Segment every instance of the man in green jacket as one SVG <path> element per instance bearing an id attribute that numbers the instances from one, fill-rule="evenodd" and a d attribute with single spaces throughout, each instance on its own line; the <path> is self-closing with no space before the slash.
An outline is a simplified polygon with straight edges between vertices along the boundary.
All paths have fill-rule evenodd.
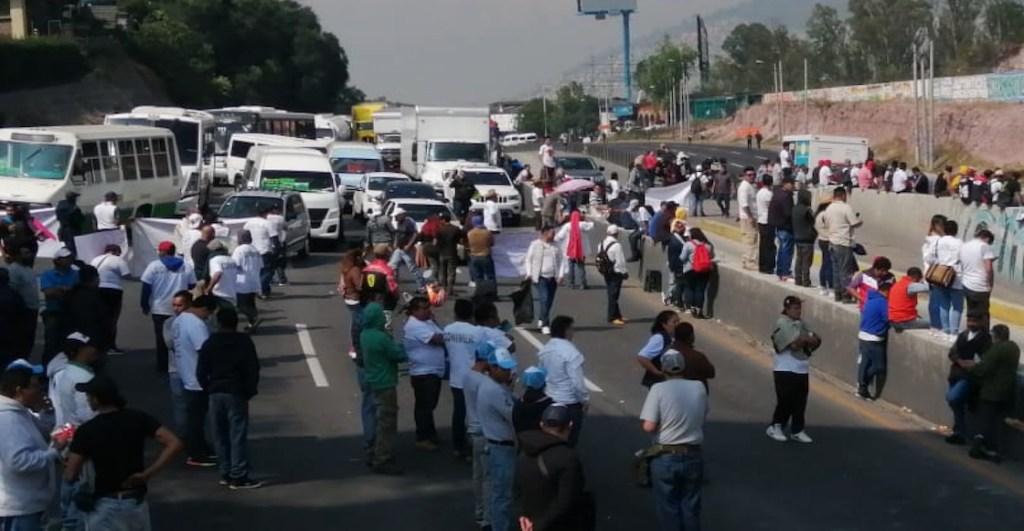
<path id="1" fill-rule="evenodd" d="M 373 393 L 376 406 L 376 433 L 374 449 L 369 461 L 374 473 L 390 475 L 397 475 L 403 472 L 396 464 L 394 456 L 394 448 L 397 432 L 398 398 L 397 394 L 398 372 L 398 364 L 407 360 L 404 348 L 386 332 L 384 308 L 378 303 L 369 303 L 363 311 L 363 326 L 360 338 L 366 381 Z"/>
<path id="2" fill-rule="evenodd" d="M 996 463 L 1002 462 L 998 450 L 998 444 L 1000 433 L 1000 427 L 1012 409 L 1020 357 L 1020 347 L 1011 341 L 1008 327 L 1004 325 L 997 325 L 992 328 L 992 345 L 981 357 L 981 361 L 959 359 L 954 360 L 980 383 L 980 398 L 977 409 L 979 425 L 978 433 L 975 437 L 969 453 L 972 458 L 989 460 Z"/>

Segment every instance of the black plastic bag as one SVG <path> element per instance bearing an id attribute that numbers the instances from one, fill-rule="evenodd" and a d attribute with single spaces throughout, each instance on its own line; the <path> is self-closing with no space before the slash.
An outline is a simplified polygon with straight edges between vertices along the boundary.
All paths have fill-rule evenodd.
<path id="1" fill-rule="evenodd" d="M 527 280 L 521 284 L 520 288 L 514 291 L 510 295 L 512 302 L 513 300 L 514 320 L 516 325 L 532 323 L 534 319 L 533 298 L 531 286 L 531 281 Z"/>

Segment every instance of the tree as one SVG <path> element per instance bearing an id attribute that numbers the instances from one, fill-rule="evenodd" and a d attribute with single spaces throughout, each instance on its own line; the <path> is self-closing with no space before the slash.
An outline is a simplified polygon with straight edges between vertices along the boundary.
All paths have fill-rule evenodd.
<path id="1" fill-rule="evenodd" d="M 1015 0 L 993 0 L 984 10 L 984 23 L 985 33 L 991 37 L 997 44 L 1003 45 L 1024 43 L 1024 5 Z"/>
<path id="2" fill-rule="evenodd" d="M 534 98 L 525 103 L 521 108 L 517 120 L 517 129 L 522 132 L 533 132 L 541 135 L 546 132 L 546 127 L 547 123 L 545 115 L 544 103 L 541 98 Z M 553 108 L 553 104 L 549 99 L 548 106 Z"/>
<path id="3" fill-rule="evenodd" d="M 585 89 L 579 82 L 572 82 L 559 88 L 556 93 L 554 110 L 549 105 L 549 132 L 572 132 L 582 135 L 596 130 L 599 124 L 599 101 L 586 93 Z"/>
<path id="4" fill-rule="evenodd" d="M 851 14 L 849 21 L 851 43 L 856 44 L 866 54 L 873 81 L 889 81 L 907 78 L 912 62 L 912 46 L 917 32 L 922 29 L 926 30 L 932 27 L 933 14 L 930 0 L 850 0 L 849 7 Z"/>
<path id="5" fill-rule="evenodd" d="M 684 77 L 695 74 L 694 65 L 697 59 L 697 53 L 691 46 L 672 42 L 666 35 L 656 50 L 656 51 L 639 62 L 636 67 L 635 73 L 638 84 L 650 98 L 654 102 L 660 105 L 666 104 L 673 87 L 678 87 L 680 82 Z"/>
<path id="6" fill-rule="evenodd" d="M 730 87 L 730 92 L 769 92 L 774 89 L 773 76 L 773 66 L 781 59 L 771 29 L 760 23 L 737 25 L 723 42 L 722 49 L 728 57 L 720 72 L 723 83 Z"/>
<path id="7" fill-rule="evenodd" d="M 816 87 L 836 85 L 848 81 L 851 51 L 848 45 L 848 32 L 846 22 L 841 19 L 837 9 L 816 3 L 807 22 L 806 33 L 808 38 L 809 56 L 809 64 L 811 72 L 811 85 Z"/>
<path id="8" fill-rule="evenodd" d="M 138 60 L 147 65 L 163 80 L 169 97 L 175 102 L 194 107 L 204 107 L 214 102 L 221 84 L 214 82 L 216 77 L 213 49 L 203 37 L 182 22 L 171 17 L 162 10 L 150 10 L 146 17 L 129 36 L 128 49 Z"/>
<path id="9" fill-rule="evenodd" d="M 948 65 L 945 70 L 951 73 L 962 72 L 972 67 L 975 54 L 981 49 L 977 31 L 978 23 L 983 9 L 982 2 L 978 0 L 946 0 L 946 8 L 938 15 L 938 34 L 941 38 L 936 40 L 936 50 L 942 62 Z"/>

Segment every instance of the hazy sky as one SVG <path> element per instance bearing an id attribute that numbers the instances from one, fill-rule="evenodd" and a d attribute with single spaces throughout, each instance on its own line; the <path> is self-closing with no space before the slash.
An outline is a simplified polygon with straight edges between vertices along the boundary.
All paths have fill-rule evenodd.
<path id="1" fill-rule="evenodd" d="M 602 21 L 576 15 L 576 0 L 297 0 L 315 9 L 325 29 L 337 35 L 349 57 L 352 83 L 371 96 L 387 96 L 390 100 L 418 104 L 477 105 L 521 94 L 539 84 L 557 82 L 562 72 L 614 47 L 621 48 L 621 19 L 612 17 Z M 735 4 L 741 0 L 639 0 L 639 12 L 632 17 L 633 39 L 692 19 L 702 8 L 705 13 Z"/>

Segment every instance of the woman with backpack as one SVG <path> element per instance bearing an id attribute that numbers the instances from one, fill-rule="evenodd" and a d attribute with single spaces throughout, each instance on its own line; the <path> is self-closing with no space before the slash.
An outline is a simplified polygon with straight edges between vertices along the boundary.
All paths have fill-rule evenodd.
<path id="1" fill-rule="evenodd" d="M 680 323 L 680 318 L 675 310 L 664 310 L 657 315 L 651 326 L 651 337 L 637 354 L 637 362 L 644 369 L 644 373 L 641 384 L 649 388 L 656 383 L 663 381 L 665 377 L 661 370 L 660 360 L 663 353 L 673 345 L 675 329 Z"/>
<path id="2" fill-rule="evenodd" d="M 690 240 L 684 246 L 680 258 L 683 265 L 684 291 L 684 305 L 694 317 L 703 318 L 704 314 L 705 293 L 713 270 L 714 248 L 700 228 L 690 228 Z"/>

